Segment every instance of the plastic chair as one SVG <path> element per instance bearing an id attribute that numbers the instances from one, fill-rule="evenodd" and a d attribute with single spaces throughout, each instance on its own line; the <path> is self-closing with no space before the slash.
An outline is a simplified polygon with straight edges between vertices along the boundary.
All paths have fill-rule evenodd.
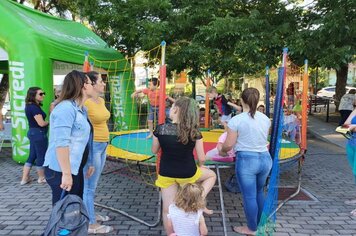
<path id="1" fill-rule="evenodd" d="M 5 141 L 6 141 L 6 140 L 11 142 L 12 140 L 12 132 L 11 134 L 12 124 L 10 123 L 4 123 L 4 130 L 0 130 L 0 153 L 1 151 L 3 146 Z"/>

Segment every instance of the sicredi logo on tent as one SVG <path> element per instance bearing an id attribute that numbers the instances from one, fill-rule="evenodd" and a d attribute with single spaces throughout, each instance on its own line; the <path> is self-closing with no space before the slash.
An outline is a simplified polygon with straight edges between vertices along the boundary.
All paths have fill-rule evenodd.
<path id="1" fill-rule="evenodd" d="M 9 61 L 9 70 L 11 73 L 13 79 L 12 80 L 12 86 L 13 96 L 12 94 L 13 103 L 12 101 L 13 107 L 13 127 L 16 128 L 22 127 L 20 128 L 24 130 L 26 129 L 26 119 L 24 111 L 25 109 L 25 82 L 24 80 L 25 76 L 24 67 L 24 63 L 22 62 Z"/>
<path id="2" fill-rule="evenodd" d="M 116 120 L 115 121 L 116 124 L 123 130 L 128 130 L 128 127 L 125 121 L 124 120 L 124 115 L 123 102 L 121 97 L 122 89 L 121 85 L 119 81 L 122 81 L 124 77 L 120 76 L 111 76 L 112 82 L 111 87 L 112 85 L 113 93 L 113 114 Z"/>

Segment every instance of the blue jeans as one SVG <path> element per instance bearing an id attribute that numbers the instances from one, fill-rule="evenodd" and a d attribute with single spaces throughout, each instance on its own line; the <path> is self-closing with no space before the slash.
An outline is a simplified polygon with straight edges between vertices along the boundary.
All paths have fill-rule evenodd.
<path id="1" fill-rule="evenodd" d="M 89 216 L 89 223 L 91 224 L 95 224 L 96 222 L 95 212 L 94 205 L 95 193 L 98 182 L 105 164 L 106 158 L 106 150 L 108 143 L 104 142 L 95 142 L 94 140 L 93 145 L 93 158 L 94 168 L 95 170 L 93 174 L 90 178 L 85 178 L 84 181 L 84 188 L 83 201 L 87 209 Z M 88 164 L 84 168 L 84 173 L 87 173 L 88 168 Z"/>
<path id="2" fill-rule="evenodd" d="M 235 153 L 237 158 L 235 167 L 238 182 L 242 193 L 244 206 L 244 210 L 247 221 L 248 228 L 253 231 L 256 231 L 263 210 L 264 202 L 264 193 L 263 189 L 267 178 L 271 169 L 272 165 L 272 160 L 269 152 L 257 152 L 239 151 Z"/>
<path id="3" fill-rule="evenodd" d="M 44 162 L 44 158 L 48 147 L 47 128 L 29 128 L 27 135 L 29 139 L 30 143 L 30 149 L 29 156 L 25 164 L 25 166 L 31 167 L 35 162 L 37 169 L 42 169 L 43 167 L 42 166 Z"/>
<path id="4" fill-rule="evenodd" d="M 50 169 L 47 167 L 45 167 L 45 173 L 46 181 L 51 188 L 52 192 L 52 202 L 53 206 L 58 200 L 59 202 L 60 198 L 62 192 L 62 188 L 60 188 L 60 187 L 62 180 L 62 172 L 58 172 Z M 72 175 L 73 181 L 73 185 L 69 193 L 69 194 L 73 194 L 78 196 L 83 199 L 83 170 L 79 169 L 78 175 Z"/>

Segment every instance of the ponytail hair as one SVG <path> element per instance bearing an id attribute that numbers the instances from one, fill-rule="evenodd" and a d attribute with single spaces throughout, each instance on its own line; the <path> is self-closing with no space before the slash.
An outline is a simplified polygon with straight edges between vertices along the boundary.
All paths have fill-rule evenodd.
<path id="1" fill-rule="evenodd" d="M 250 110 L 249 113 L 253 119 L 257 109 L 257 105 L 259 101 L 260 95 L 259 91 L 255 88 L 251 88 L 253 87 L 245 89 L 242 93 L 241 98 L 245 104 L 249 106 Z"/>

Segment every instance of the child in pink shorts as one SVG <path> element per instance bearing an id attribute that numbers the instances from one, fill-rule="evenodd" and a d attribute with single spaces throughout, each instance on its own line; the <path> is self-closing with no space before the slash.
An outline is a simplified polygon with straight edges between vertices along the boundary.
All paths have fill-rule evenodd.
<path id="1" fill-rule="evenodd" d="M 235 153 L 233 149 L 232 149 L 226 153 L 229 155 L 225 156 L 220 156 L 219 154 L 219 150 L 221 150 L 222 145 L 225 141 L 227 136 L 227 132 L 225 132 L 219 137 L 217 145 L 214 149 L 210 150 L 206 153 L 206 159 L 209 160 L 220 162 L 233 162 L 235 158 Z"/>

